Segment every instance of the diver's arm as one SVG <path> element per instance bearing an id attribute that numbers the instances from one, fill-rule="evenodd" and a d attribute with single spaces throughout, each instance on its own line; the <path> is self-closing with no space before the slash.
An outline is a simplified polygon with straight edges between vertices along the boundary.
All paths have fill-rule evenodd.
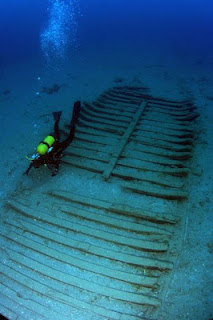
<path id="1" fill-rule="evenodd" d="M 29 166 L 25 172 L 23 174 L 25 175 L 26 174 L 27 176 L 30 170 L 33 166 L 33 165 L 32 161 Z"/>

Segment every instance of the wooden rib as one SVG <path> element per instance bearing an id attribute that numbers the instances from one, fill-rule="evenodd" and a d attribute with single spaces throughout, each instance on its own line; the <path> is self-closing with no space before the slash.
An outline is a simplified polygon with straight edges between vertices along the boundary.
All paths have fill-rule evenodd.
<path id="1" fill-rule="evenodd" d="M 137 128 L 137 131 L 135 130 L 132 135 L 132 136 L 137 137 L 143 135 L 143 138 L 147 138 L 152 139 L 163 141 L 170 143 L 176 144 L 187 145 L 191 145 L 193 144 L 193 140 L 189 138 L 182 138 L 167 136 L 169 135 L 158 132 L 149 131 L 141 129 L 139 131 Z"/>
<path id="2" fill-rule="evenodd" d="M 81 117 L 81 119 L 79 119 L 78 124 L 76 127 L 76 131 L 77 133 L 78 129 L 81 129 L 81 127 L 97 129 L 97 135 L 99 131 L 104 131 L 114 133 L 120 135 L 122 135 L 125 129 L 126 128 L 119 128 L 112 125 L 108 125 L 100 123 L 92 122 L 85 119 L 84 121 Z"/>
<path id="3" fill-rule="evenodd" d="M 129 123 L 131 121 L 131 117 L 126 117 L 119 113 L 115 114 L 110 114 L 110 112 L 104 112 L 106 113 L 101 112 L 96 110 L 96 107 L 92 107 L 91 105 L 85 104 L 84 105 L 83 109 L 83 113 L 85 112 L 87 114 L 92 116 L 93 117 L 102 118 L 110 120 L 113 120 L 117 122 L 125 122 Z"/>
<path id="4" fill-rule="evenodd" d="M 110 145 L 99 144 L 89 141 L 85 141 L 75 138 L 72 143 L 68 149 L 69 151 L 71 147 L 73 147 L 82 148 L 89 151 L 90 150 L 101 152 L 108 154 L 110 154 L 114 152 L 116 152 L 117 147 L 115 144 L 114 146 Z"/>
<path id="5" fill-rule="evenodd" d="M 102 117 L 97 117 L 89 115 L 90 114 L 86 114 L 82 112 L 81 111 L 80 119 L 82 119 L 86 121 L 90 121 L 100 123 L 104 125 L 104 124 L 117 126 L 119 128 L 124 128 L 128 127 L 128 123 L 126 122 L 119 123 L 119 121 L 111 120 L 104 119 L 104 117 L 100 118 Z"/>
<path id="6" fill-rule="evenodd" d="M 97 132 L 97 135 L 94 135 L 81 133 L 77 131 L 75 134 L 75 137 L 78 139 L 95 143 L 98 143 L 104 145 L 113 145 L 117 146 L 119 143 L 120 139 L 115 137 L 114 138 L 100 137 L 99 137 Z"/>
<path id="7" fill-rule="evenodd" d="M 121 157 L 127 158 L 131 158 L 134 160 L 139 160 L 143 162 L 149 162 L 155 164 L 157 164 L 163 166 L 162 168 L 168 167 L 177 168 L 182 168 L 186 167 L 182 162 L 175 159 L 170 159 L 168 156 L 167 158 L 162 155 L 154 154 L 148 152 L 149 149 L 145 147 L 143 152 L 143 147 L 142 145 L 140 150 L 135 149 L 137 148 L 137 146 L 133 146 L 129 144 L 125 149 L 122 154 Z"/>
<path id="8" fill-rule="evenodd" d="M 70 156 L 70 157 L 74 155 L 74 156 L 83 157 L 90 159 L 95 160 L 106 162 L 108 163 L 110 159 L 111 155 L 104 152 L 90 150 L 90 152 L 89 152 L 83 148 L 82 148 L 71 146 L 66 153 L 66 156 Z M 66 157 L 65 160 L 66 162 Z"/>
<path id="9" fill-rule="evenodd" d="M 105 92 L 104 95 L 100 95 L 111 99 L 115 99 L 117 102 L 117 98 L 120 101 L 139 103 L 141 102 L 141 98 L 136 97 L 133 95 L 123 95 L 119 93 L 115 93 L 109 90 Z"/>
<path id="10" fill-rule="evenodd" d="M 151 103 L 148 103 L 148 110 L 154 110 L 161 113 L 171 113 L 176 116 L 184 114 L 185 115 L 191 113 L 195 108 L 194 106 L 190 107 L 180 107 L 180 108 L 169 106 L 160 105 L 156 105 Z"/>
<path id="11" fill-rule="evenodd" d="M 134 107 L 134 108 L 126 106 L 122 106 L 121 104 L 110 103 L 106 103 L 99 99 L 96 99 L 93 103 L 93 105 L 103 108 L 105 110 L 109 110 L 109 112 L 117 113 L 125 115 L 132 118 L 132 117 L 137 109 L 137 108 Z"/>
<path id="12" fill-rule="evenodd" d="M 128 147 L 132 148 L 137 151 L 143 152 L 148 154 L 155 155 L 162 157 L 168 159 L 166 158 L 177 160 L 187 160 L 191 158 L 191 150 L 187 151 L 188 152 L 184 151 L 184 152 L 180 150 L 177 151 L 173 150 L 169 150 L 167 149 L 163 150 L 163 148 L 156 146 L 148 145 L 137 142 L 131 141 L 128 145 Z"/>
<path id="13" fill-rule="evenodd" d="M 129 232 L 133 232 L 141 234 L 145 234 L 150 236 L 155 235 L 164 235 L 171 236 L 171 233 L 166 230 L 162 229 L 158 227 L 148 226 L 140 223 L 140 224 L 124 220 L 112 217 L 98 213 L 95 213 L 88 210 L 77 208 L 71 205 L 68 206 L 63 204 L 60 204 L 60 208 L 62 212 L 66 213 L 69 215 L 77 217 L 82 219 L 85 220 L 95 221 L 97 223 L 101 223 L 102 225 L 106 225 L 116 229 L 128 230 Z"/>
<path id="14" fill-rule="evenodd" d="M 140 101 L 137 99 L 135 99 L 131 97 L 128 99 L 124 99 L 126 98 L 112 96 L 111 94 L 108 93 L 102 94 L 98 97 L 105 100 L 105 101 L 120 102 L 118 103 L 122 102 L 123 104 L 134 105 L 132 106 L 140 104 Z"/>
<path id="15" fill-rule="evenodd" d="M 0 297 L 0 309 L 1 315 L 7 318 L 8 319 L 16 319 L 17 317 L 17 313 L 16 315 L 15 311 L 18 307 L 18 305 L 14 300 L 8 299 L 8 297 L 2 293 L 7 290 L 7 286 L 6 288 L 1 284 L 3 287 L 1 288 Z M 6 320 L 5 318 L 4 320 Z"/>
<path id="16" fill-rule="evenodd" d="M 133 114 L 133 113 L 127 110 L 122 110 L 113 108 L 109 108 L 106 106 L 99 104 L 101 103 L 94 102 L 88 105 L 91 106 L 92 110 L 94 109 L 97 112 L 99 112 L 103 114 L 107 114 L 120 117 L 120 116 L 125 118 L 127 120 L 131 121 Z"/>
<path id="17" fill-rule="evenodd" d="M 101 161 L 94 160 L 92 159 L 88 159 L 72 155 L 72 156 L 67 155 L 67 156 L 63 158 L 62 162 L 69 165 L 79 168 L 88 170 L 94 172 L 100 173 L 102 174 L 106 169 L 108 164 Z"/>
<path id="18" fill-rule="evenodd" d="M 45 230 L 27 221 L 22 219 L 19 223 L 15 221 L 8 223 L 8 227 L 13 227 L 15 238 L 8 233 L 2 234 L 7 239 L 15 244 L 21 245 L 23 247 L 39 253 L 43 255 L 48 258 L 51 258 L 57 261 L 76 267 L 80 271 L 85 270 L 93 274 L 100 275 L 104 277 L 109 280 L 115 279 L 117 283 L 126 283 L 132 285 L 136 285 L 147 288 L 143 291 L 149 293 L 151 289 L 157 289 L 157 279 L 153 277 L 148 277 L 124 271 L 122 271 L 103 266 L 99 263 L 99 264 L 90 262 L 85 259 L 79 258 L 67 253 L 65 254 L 54 249 L 49 246 L 45 246 L 25 236 L 22 236 L 22 232 L 24 231 L 32 236 L 35 235 L 40 237 L 42 241 L 50 242 L 54 245 L 54 234 L 49 231 L 46 235 Z"/>
<path id="19" fill-rule="evenodd" d="M 185 108 L 189 108 L 193 106 L 193 104 L 192 100 L 184 101 L 171 101 L 164 99 L 157 98 L 151 97 L 149 100 L 150 103 L 157 106 L 167 106 L 172 107 L 178 109 Z"/>
<path id="20" fill-rule="evenodd" d="M 127 94 L 127 95 L 140 97 L 142 100 L 146 95 L 146 99 L 151 101 L 152 103 L 168 105 L 180 107 L 181 106 L 189 105 L 190 107 L 193 103 L 192 100 L 178 101 L 161 98 L 156 98 L 149 95 L 147 95 L 143 89 L 134 89 L 122 87 L 115 87 L 111 89 L 114 90 L 112 91 L 122 94 Z"/>
<path id="21" fill-rule="evenodd" d="M 87 252 L 93 254 L 117 261 L 122 261 L 128 264 L 133 265 L 142 266 L 149 269 L 158 270 L 168 270 L 172 267 L 172 263 L 167 261 L 145 257 L 135 256 L 132 254 L 130 255 L 126 253 L 119 253 L 119 251 L 114 251 L 107 249 L 103 249 L 102 247 L 98 247 L 94 245 L 90 245 L 86 243 L 82 243 L 81 241 L 76 241 L 65 235 L 65 237 L 57 233 L 53 233 L 45 228 L 43 232 L 43 236 L 51 240 L 56 241 L 60 243 L 69 247 L 75 247 L 78 249 L 83 250 L 83 252 Z M 39 212 L 35 213 L 29 208 L 27 208 L 22 205 L 15 203 L 10 203 L 9 206 L 19 214 L 27 218 L 31 219 L 35 219 L 36 216 L 38 221 L 44 223 L 44 227 L 45 226 L 50 223 L 51 225 L 53 222 L 53 218 L 43 213 L 40 214 Z M 27 229 L 27 231 L 42 235 L 40 232 L 40 227 L 34 221 L 34 231 L 31 226 L 29 230 L 29 223 Z M 55 221 L 54 219 L 54 225 L 56 226 Z M 60 228 L 64 228 L 61 225 Z M 60 219 L 57 220 L 60 221 Z"/>
<path id="22" fill-rule="evenodd" d="M 117 90 L 113 88 L 110 90 L 108 90 L 108 94 L 112 96 L 112 97 L 116 97 L 124 99 L 129 99 L 127 100 L 133 99 L 133 101 L 140 101 L 142 99 L 146 99 L 151 96 L 148 93 L 147 95 L 147 91 L 143 91 L 140 93 L 137 91 L 135 91 L 131 90 L 131 92 L 128 90 Z"/>
<path id="23" fill-rule="evenodd" d="M 11 253 L 8 253 L 11 255 L 11 259 L 21 263 L 22 264 L 27 267 L 31 266 L 34 270 L 54 279 L 65 283 L 66 284 L 71 285 L 80 289 L 90 291 L 88 292 L 93 292 L 96 294 L 100 294 L 103 296 L 108 297 L 119 300 L 134 304 L 147 305 L 151 306 L 156 307 L 160 305 L 160 300 L 151 296 L 148 296 L 140 294 L 128 292 L 124 292 L 116 289 L 102 286 L 95 283 L 92 283 L 88 280 L 80 279 L 75 277 L 70 274 L 66 274 L 53 268 L 44 263 L 44 264 L 36 261 L 24 255 L 24 260 L 22 255 L 17 252 L 10 249 Z"/>
<path id="24" fill-rule="evenodd" d="M 106 104 L 108 104 L 108 103 L 115 106 L 119 104 L 120 103 L 122 103 L 122 105 L 128 107 L 128 109 L 132 109 L 133 110 L 137 109 L 137 107 L 139 104 L 138 102 L 134 102 L 120 99 L 121 100 L 113 98 L 107 97 L 106 95 L 104 96 L 98 96 L 100 97 L 96 100 Z"/>
<path id="25" fill-rule="evenodd" d="M 43 223 L 43 228 L 40 224 L 39 226 L 32 222 L 32 216 L 28 215 L 27 212 L 20 212 L 19 208 L 13 206 L 13 210 L 22 215 L 26 218 L 31 220 L 27 226 L 27 233 L 41 237 L 45 244 L 45 241 L 50 241 L 58 245 L 62 245 L 69 249 L 71 248 L 82 253 L 84 256 L 84 261 L 86 256 L 90 254 L 99 258 L 99 263 L 101 266 L 101 258 L 105 258 L 108 260 L 113 262 L 112 269 L 116 272 L 122 277 L 121 270 L 117 269 L 115 263 L 119 261 L 130 266 L 131 271 L 127 273 L 133 273 L 132 278 L 135 274 L 135 270 L 131 268 L 133 266 L 141 267 L 151 271 L 156 270 L 163 271 L 167 271 L 171 269 L 173 265 L 171 262 L 160 259 L 155 259 L 147 257 L 137 256 L 133 254 L 124 253 L 119 251 L 110 250 L 97 245 L 91 245 L 85 242 L 79 240 L 77 241 L 73 239 L 65 233 L 63 236 L 61 231 L 60 234 L 50 231 L 47 227 L 47 222 L 43 219 L 38 219 L 39 222 Z M 148 280 L 146 276 L 139 274 L 138 276 L 141 277 L 142 282 L 141 286 L 150 287 L 155 286 L 156 282 L 156 276 L 154 277 L 148 275 Z M 134 281 L 138 282 L 136 277 Z M 63 230 L 60 226 L 59 230 Z M 26 225 L 26 219 L 25 222 Z"/>
<path id="26" fill-rule="evenodd" d="M 139 123 L 139 125 L 143 125 L 143 124 L 155 126 L 159 128 L 168 129 L 172 130 L 175 132 L 186 132 L 193 133 L 193 129 L 189 126 L 173 124 L 169 123 L 171 122 L 167 122 L 160 120 L 159 122 L 159 118 L 155 118 L 155 119 L 151 117 L 143 117 Z"/>
<path id="27" fill-rule="evenodd" d="M 188 169 L 178 165 L 179 162 L 171 161 L 171 163 L 164 161 L 160 158 L 159 162 L 155 157 L 153 161 L 151 161 L 150 157 L 141 156 L 141 152 L 136 152 L 133 151 L 129 152 L 124 152 L 121 157 L 116 164 L 137 169 L 136 174 L 142 172 L 146 176 L 146 172 L 149 171 L 165 174 L 172 176 L 185 176 L 189 173 Z M 67 152 L 63 160 L 66 163 L 71 164 L 75 164 L 78 160 L 77 165 L 80 167 L 84 166 L 89 169 L 94 169 L 93 171 L 101 172 L 104 168 L 100 162 L 96 162 L 96 160 L 99 161 L 108 163 L 110 161 L 111 155 L 102 152 L 89 150 L 90 152 L 84 149 L 71 146 Z M 183 184 L 173 179 L 174 186 L 179 186 Z M 85 159 L 95 160 L 94 162 L 87 162 Z M 81 159 L 84 156 L 85 163 L 82 163 Z M 166 178 L 160 179 L 166 182 Z M 75 158 L 72 159 L 73 156 L 81 158 Z M 98 168 L 100 170 L 94 170 Z M 125 156 L 125 158 L 122 157 Z"/>
<path id="28" fill-rule="evenodd" d="M 168 175 L 176 177 L 184 177 L 188 175 L 190 171 L 188 168 L 181 168 L 163 167 L 162 165 L 150 163 L 148 162 L 145 163 L 142 161 L 131 158 L 125 158 L 123 159 L 119 159 L 118 164 L 119 165 L 137 169 L 139 170 L 136 170 L 140 173 L 151 172 L 160 174 L 159 179 L 161 175 L 161 179 L 164 180 L 164 175 Z M 166 179 L 170 179 L 171 182 L 175 179 L 171 177 L 166 177 Z M 178 181 L 177 184 L 178 186 Z"/>
<path id="29" fill-rule="evenodd" d="M 11 267 L 3 266 L 3 268 L 1 264 L 0 268 L 5 277 L 8 277 L 8 273 L 10 275 L 10 279 L 14 282 L 19 286 L 23 286 L 24 288 L 23 293 L 26 289 L 30 290 L 31 295 L 36 299 L 35 295 L 49 298 L 53 299 L 54 303 L 60 302 L 60 307 L 64 305 L 64 307 L 67 305 L 78 309 L 78 312 L 86 310 L 92 312 L 95 314 L 104 316 L 108 313 L 109 319 L 119 319 L 120 314 L 113 311 L 109 310 L 108 311 L 104 308 L 90 304 L 79 299 L 76 299 L 64 293 L 63 287 L 70 286 L 67 282 L 57 279 L 51 275 L 47 279 L 47 273 L 41 268 L 33 269 L 33 263 L 34 261 L 14 251 L 7 250 L 11 257 L 11 261 L 13 261 L 15 265 L 20 265 L 21 269 L 17 270 Z M 51 316 L 54 320 L 55 319 L 61 318 L 62 315 L 56 312 L 52 311 L 33 300 L 30 305 L 30 309 L 34 312 L 33 315 L 36 315 L 39 310 L 41 316 L 47 314 Z M 23 301 L 26 301 L 22 310 L 29 307 L 29 298 L 20 299 L 23 306 Z M 39 273 L 41 277 L 41 282 L 35 281 L 33 275 L 35 273 Z M 28 268 L 31 272 L 31 277 L 25 275 L 23 271 L 21 271 Z M 15 291 L 9 296 L 17 300 L 17 294 Z M 66 317 L 63 313 L 63 319 L 70 319 L 69 315 Z M 29 264 L 28 264 L 23 260 L 27 260 Z M 46 279 L 46 282 L 43 280 Z"/>
<path id="30" fill-rule="evenodd" d="M 176 110 L 175 112 L 170 110 L 163 110 L 158 108 L 152 107 L 151 107 L 147 109 L 147 113 L 149 111 L 155 114 L 159 114 L 163 116 L 164 115 L 169 116 L 173 119 L 178 120 L 176 121 L 181 121 L 185 122 L 186 121 L 190 121 L 188 122 L 195 120 L 199 115 L 198 113 L 193 111 L 194 109 L 195 108 L 191 108 L 187 110 L 180 112 L 180 110 L 179 109 L 179 114 Z"/>
<path id="31" fill-rule="evenodd" d="M 175 189 L 169 188 L 165 188 L 163 189 L 159 187 L 151 185 L 147 183 L 123 182 L 122 185 L 125 189 L 129 189 L 131 191 L 149 196 L 165 199 L 170 200 L 183 200 L 187 198 L 188 194 L 186 191 Z"/>
<path id="32" fill-rule="evenodd" d="M 153 101 L 170 104 L 173 105 L 179 105 L 177 106 L 184 105 L 190 105 L 192 104 L 192 100 L 191 99 L 179 101 L 175 100 L 166 99 L 162 97 L 158 97 L 158 98 L 150 96 L 150 99 Z M 123 92 L 128 92 L 130 94 L 134 93 L 134 92 L 140 96 L 140 97 L 144 95 L 144 91 L 143 88 L 137 87 L 139 88 L 126 87 L 114 87 L 113 89 Z"/>
<path id="33" fill-rule="evenodd" d="M 93 119 L 101 121 L 104 120 L 104 121 L 108 120 L 112 123 L 122 125 L 120 126 L 125 126 L 129 123 L 129 119 L 123 119 L 121 116 L 120 118 L 117 116 L 104 115 L 100 115 L 99 113 L 92 111 L 86 107 L 84 107 L 81 112 L 81 117 L 84 116 L 86 118 Z"/>
<path id="34" fill-rule="evenodd" d="M 131 164 L 131 160 L 129 161 L 130 165 L 128 167 L 127 164 L 129 162 L 125 162 L 126 165 L 126 166 L 120 165 L 124 163 L 124 162 L 120 161 L 118 162 L 118 166 L 112 170 L 112 175 L 115 176 L 122 178 L 126 180 L 133 180 L 149 182 L 149 183 L 163 187 L 174 188 L 179 188 L 177 189 L 183 188 L 183 183 L 178 181 L 176 181 L 176 179 L 172 177 L 164 177 L 165 173 L 161 175 L 161 177 L 160 178 L 159 173 L 155 173 L 155 172 L 150 170 L 150 171 L 144 169 L 140 167 L 136 170 L 135 171 L 134 165 Z M 176 171 L 175 173 L 174 171 L 173 175 L 177 175 Z"/>
<path id="35" fill-rule="evenodd" d="M 142 131 L 144 130 L 148 132 L 152 132 L 164 134 L 168 136 L 177 137 L 181 139 L 186 138 L 193 138 L 195 133 L 182 130 L 182 131 L 169 128 L 167 128 L 151 125 L 153 124 L 148 124 L 143 121 L 143 122 L 139 124 L 136 126 L 136 130 L 140 130 Z"/>
<path id="36" fill-rule="evenodd" d="M 118 214 L 119 216 L 121 215 L 139 218 L 146 221 L 151 221 L 157 224 L 176 224 L 179 219 L 173 215 L 168 213 L 161 213 L 144 211 L 142 208 L 138 208 L 132 207 L 128 205 L 123 205 L 114 203 L 110 203 L 106 201 L 100 200 L 78 195 L 68 192 L 64 190 L 54 190 L 47 193 L 47 194 L 53 197 L 65 200 L 72 203 L 78 203 L 84 205 L 93 207 L 99 209 L 104 210 Z"/>
<path id="37" fill-rule="evenodd" d="M 186 123 L 188 122 L 179 118 L 175 117 L 171 117 L 169 114 L 165 115 L 165 114 L 163 115 L 153 111 L 148 111 L 148 109 L 144 115 L 144 119 L 155 119 L 159 121 L 160 122 L 164 122 L 176 125 L 189 126 L 190 126 L 191 122 Z"/>
<path id="38" fill-rule="evenodd" d="M 188 145 L 186 146 L 179 145 L 175 145 L 172 143 L 167 142 L 165 141 L 164 143 L 161 141 L 160 140 L 156 142 L 154 138 L 145 138 L 138 136 L 134 137 L 131 137 L 130 140 L 131 141 L 145 145 L 171 151 L 176 152 L 190 152 L 192 151 L 192 147 Z"/>
<path id="39" fill-rule="evenodd" d="M 48 307 L 43 306 L 42 304 L 32 299 L 32 295 L 31 297 L 30 306 L 29 305 L 29 300 L 30 296 L 26 297 L 24 293 L 25 293 L 24 289 L 26 289 L 26 287 L 30 286 L 29 279 L 28 277 L 28 285 L 26 282 L 21 284 L 24 288 L 23 287 L 22 293 L 23 297 L 21 299 L 19 292 L 16 292 L 13 287 L 11 288 L 9 287 L 7 282 L 9 281 L 3 281 L 3 276 L 10 279 L 8 276 L 8 274 L 10 275 L 12 280 L 16 282 L 16 277 L 13 276 L 13 272 L 10 267 L 9 269 L 6 265 L 0 264 L 0 270 L 2 275 L 0 284 L 0 288 L 1 292 L 5 292 L 7 297 L 10 302 L 9 304 L 12 309 L 13 310 L 17 312 L 17 310 L 13 309 L 13 304 L 20 307 L 25 314 L 28 319 L 32 316 L 32 312 L 33 310 L 33 315 L 39 318 L 43 316 L 41 315 L 48 314 L 51 318 L 56 319 L 57 317 L 61 317 L 61 313 L 56 312 Z M 38 286 L 40 285 L 38 283 L 34 283 L 32 279 L 33 285 Z M 19 297 L 18 301 L 21 303 L 17 303 L 17 296 Z M 67 316 L 65 319 L 68 320 Z"/>
<path id="40" fill-rule="evenodd" d="M 110 232 L 97 229 L 92 227 L 88 227 L 83 225 L 80 226 L 76 223 L 70 223 L 67 221 L 65 222 L 47 215 L 46 214 L 45 219 L 48 223 L 59 226 L 66 229 L 66 230 L 77 231 L 83 234 L 110 242 L 112 242 L 121 245 L 125 245 L 142 251 L 159 252 L 163 252 L 167 251 L 168 247 L 168 243 L 162 242 L 149 241 L 128 237 L 130 238 L 118 234 L 114 234 L 113 239 Z M 10 206 L 15 208 L 26 214 L 26 207 L 20 204 L 15 204 L 10 200 Z M 37 217 L 36 213 L 29 208 L 27 208 L 27 215 Z"/>
<path id="41" fill-rule="evenodd" d="M 121 136 L 114 133 L 111 133 L 106 131 L 100 130 L 96 131 L 98 130 L 95 128 L 88 127 L 82 126 L 83 127 L 78 127 L 76 131 L 76 132 L 91 135 L 102 137 L 106 137 L 110 139 L 113 138 L 118 138 Z"/>

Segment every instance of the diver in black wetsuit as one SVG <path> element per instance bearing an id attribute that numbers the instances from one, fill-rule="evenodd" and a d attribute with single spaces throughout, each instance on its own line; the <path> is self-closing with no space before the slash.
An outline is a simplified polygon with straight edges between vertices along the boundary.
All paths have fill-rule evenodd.
<path id="1" fill-rule="evenodd" d="M 81 106 L 80 101 L 76 101 L 74 104 L 73 114 L 72 119 L 70 125 L 70 132 L 68 136 L 64 141 L 60 142 L 60 138 L 59 123 L 62 112 L 61 111 L 57 112 L 53 112 L 55 122 L 54 127 L 54 133 L 47 136 L 38 146 L 36 150 L 36 153 L 31 156 L 31 158 L 27 157 L 31 162 L 28 169 L 23 173 L 27 175 L 32 167 L 37 168 L 43 165 L 47 166 L 50 170 L 54 177 L 58 172 L 61 158 L 65 149 L 69 146 L 72 141 L 74 137 L 75 129 L 75 125 L 78 119 L 79 114 Z"/>

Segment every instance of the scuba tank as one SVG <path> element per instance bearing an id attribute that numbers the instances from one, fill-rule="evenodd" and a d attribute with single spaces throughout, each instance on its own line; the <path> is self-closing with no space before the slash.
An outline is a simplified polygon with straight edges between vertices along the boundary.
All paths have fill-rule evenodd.
<path id="1" fill-rule="evenodd" d="M 41 155 L 45 155 L 50 147 L 54 144 L 55 140 L 55 138 L 53 136 L 49 135 L 37 146 L 36 151 L 37 153 Z"/>

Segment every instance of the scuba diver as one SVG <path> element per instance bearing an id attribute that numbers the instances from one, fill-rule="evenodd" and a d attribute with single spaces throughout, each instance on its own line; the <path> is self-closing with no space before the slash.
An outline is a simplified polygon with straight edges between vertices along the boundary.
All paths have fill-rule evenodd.
<path id="1" fill-rule="evenodd" d="M 38 145 L 36 149 L 36 153 L 31 156 L 26 158 L 31 161 L 30 165 L 24 173 L 24 174 L 28 175 L 29 172 L 32 167 L 37 168 L 43 165 L 47 166 L 51 172 L 52 176 L 54 176 L 58 173 L 60 162 L 60 160 L 63 155 L 63 151 L 69 146 L 72 141 L 74 137 L 75 129 L 75 125 L 78 119 L 81 107 L 80 101 L 75 101 L 74 106 L 73 113 L 70 125 L 70 132 L 68 136 L 64 141 L 60 142 L 60 138 L 59 123 L 62 111 L 57 112 L 53 112 L 53 116 L 55 121 L 54 128 L 54 133 L 49 135 Z"/>

